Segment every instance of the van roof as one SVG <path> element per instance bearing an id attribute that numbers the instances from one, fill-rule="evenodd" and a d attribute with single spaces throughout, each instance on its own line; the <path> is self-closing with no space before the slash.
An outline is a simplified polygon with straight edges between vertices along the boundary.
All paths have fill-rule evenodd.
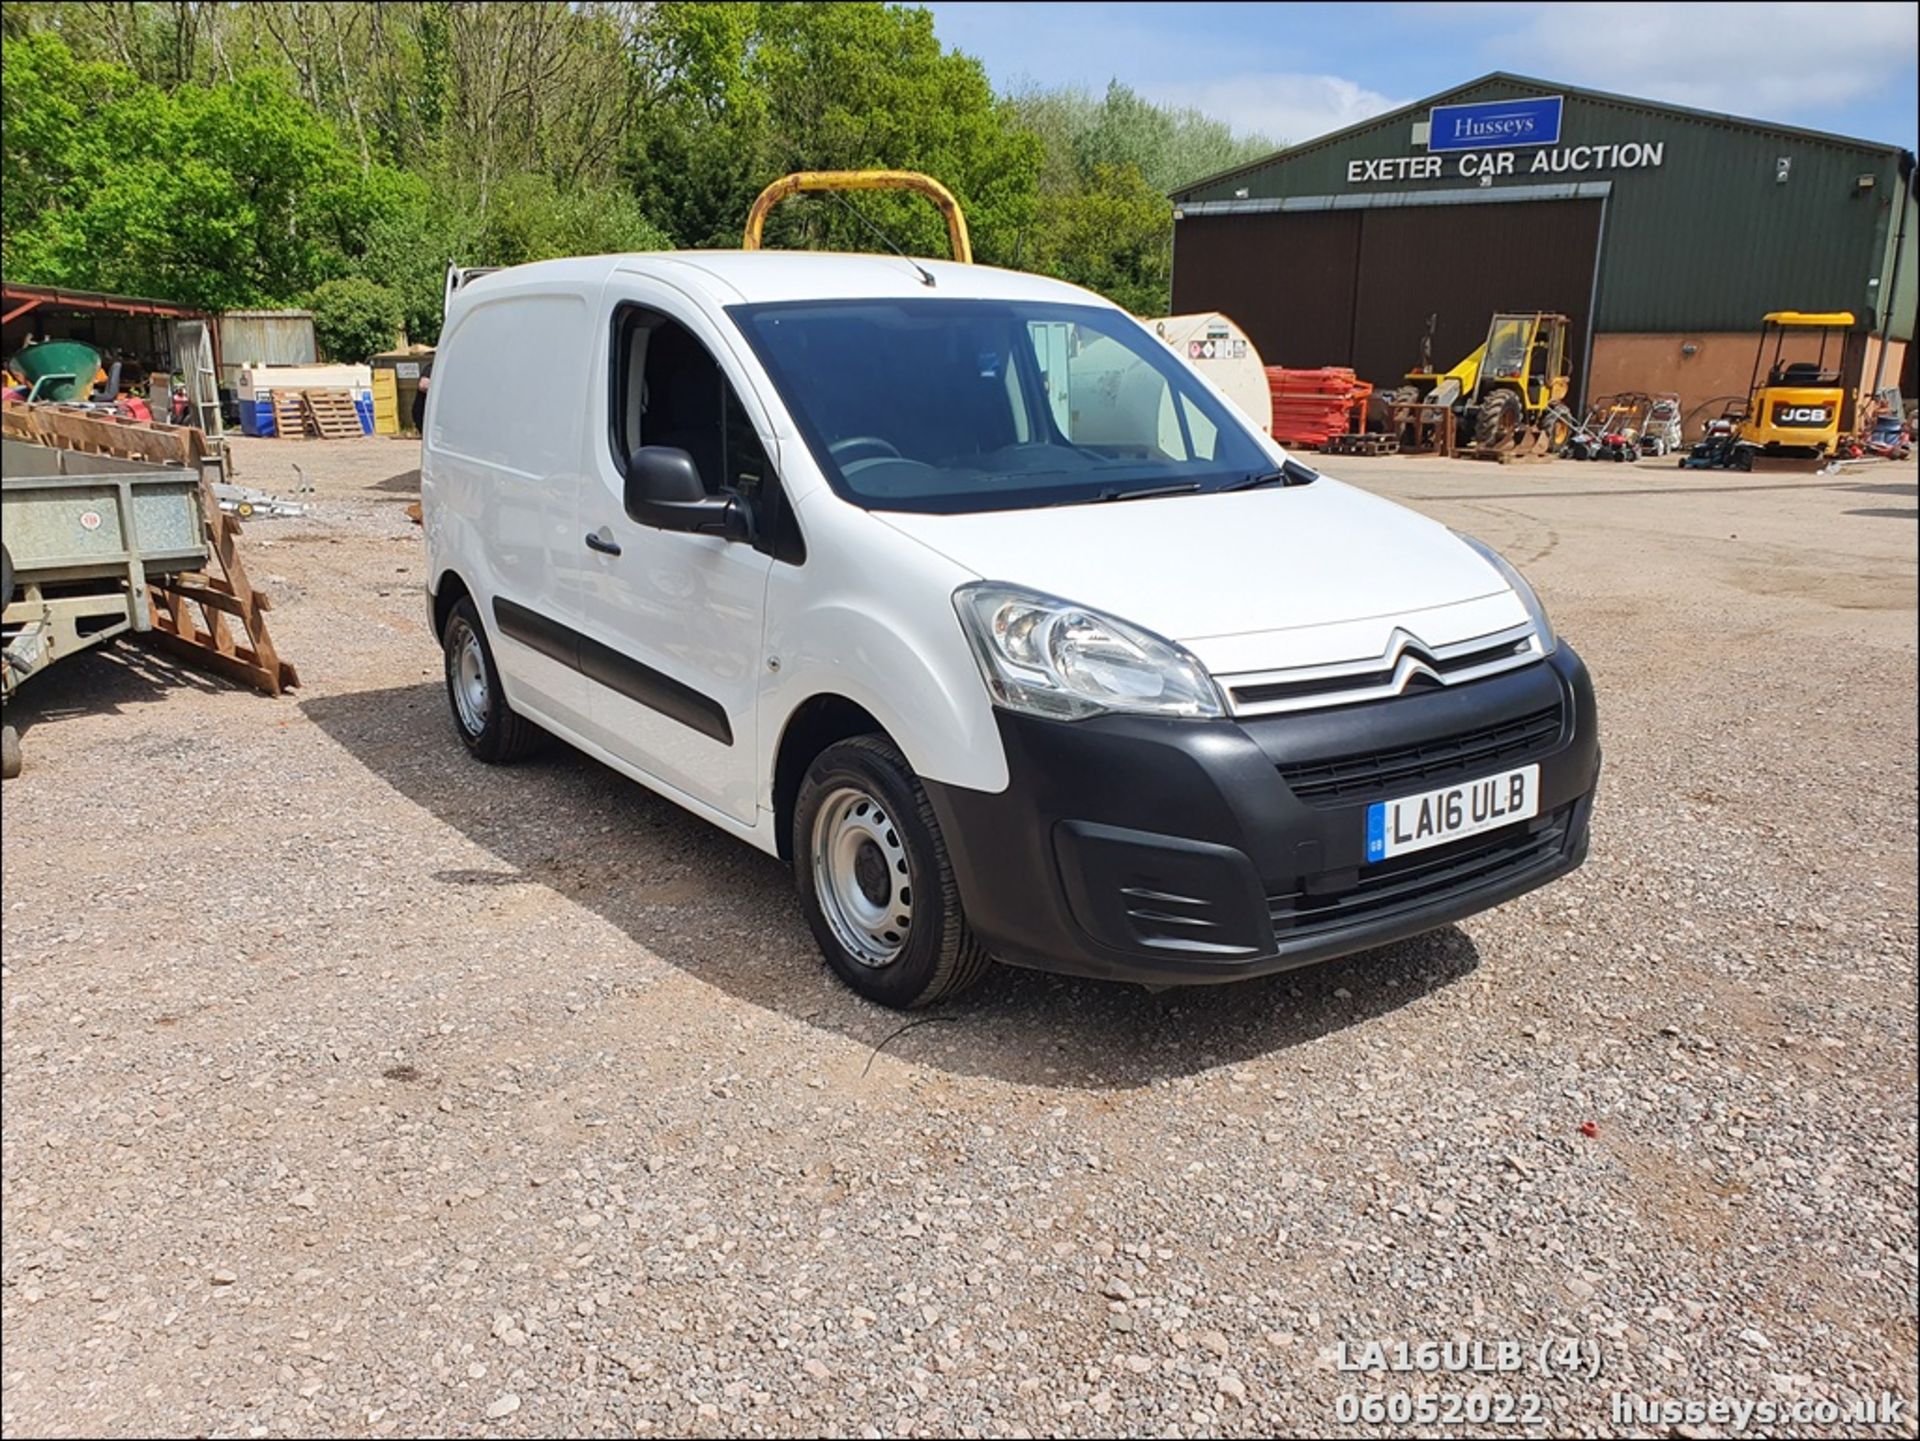
<path id="1" fill-rule="evenodd" d="M 544 281 L 601 282 L 620 270 L 661 278 L 687 289 L 699 289 L 718 305 L 800 300 L 924 297 L 1018 300 L 1110 304 L 1091 292 L 1050 278 L 982 265 L 887 255 L 832 252 L 680 250 L 551 260 L 510 267 L 473 279 L 456 294 L 477 297 Z M 932 274 L 936 285 L 929 289 L 916 266 Z"/>

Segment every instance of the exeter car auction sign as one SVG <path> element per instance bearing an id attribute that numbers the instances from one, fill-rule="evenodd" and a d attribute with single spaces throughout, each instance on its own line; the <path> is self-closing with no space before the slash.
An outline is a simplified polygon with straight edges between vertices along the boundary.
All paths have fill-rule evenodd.
<path id="1" fill-rule="evenodd" d="M 1452 175 L 1490 185 L 1496 177 L 1550 175 L 1661 166 L 1664 158 L 1664 140 L 1561 147 L 1562 96 L 1431 108 L 1425 139 L 1427 154 L 1350 160 L 1345 171 L 1348 185 L 1410 180 L 1436 180 Z M 1518 153 L 1534 146 L 1531 158 Z"/>

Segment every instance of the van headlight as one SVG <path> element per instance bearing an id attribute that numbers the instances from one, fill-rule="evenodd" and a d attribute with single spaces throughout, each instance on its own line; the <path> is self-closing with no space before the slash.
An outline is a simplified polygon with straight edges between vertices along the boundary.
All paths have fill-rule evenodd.
<path id="1" fill-rule="evenodd" d="M 1177 645 L 1112 616 L 1044 594 L 994 582 L 967 584 L 954 592 L 953 602 L 991 695 L 998 704 L 1017 711 L 1068 720 L 1115 712 L 1185 717 L 1217 717 L 1225 714 L 1219 691 L 1197 659 Z"/>
<path id="2" fill-rule="evenodd" d="M 1521 601 L 1535 629 L 1542 656 L 1549 655 L 1557 648 L 1557 636 L 1536 593 L 1520 572 L 1495 550 L 1475 537 L 1456 532 L 1457 536 L 1484 558 L 1507 582 Z"/>

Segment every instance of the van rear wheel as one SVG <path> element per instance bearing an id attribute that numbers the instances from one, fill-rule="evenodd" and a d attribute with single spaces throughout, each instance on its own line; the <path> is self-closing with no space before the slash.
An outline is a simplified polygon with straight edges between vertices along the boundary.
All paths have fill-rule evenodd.
<path id="1" fill-rule="evenodd" d="M 452 608 L 443 633 L 446 684 L 455 728 L 469 752 L 482 761 L 492 764 L 507 764 L 521 757 L 536 745 L 542 732 L 509 708 L 479 614 L 469 598 L 463 598 Z"/>
<path id="2" fill-rule="evenodd" d="M 896 747 L 882 735 L 863 735 L 834 744 L 815 758 L 803 780 L 795 806 L 791 839 L 796 879 L 807 920 L 829 965 L 844 982 L 870 1000 L 898 1009 L 918 1008 L 962 991 L 983 976 L 991 960 L 968 928 L 939 824 L 917 777 Z"/>

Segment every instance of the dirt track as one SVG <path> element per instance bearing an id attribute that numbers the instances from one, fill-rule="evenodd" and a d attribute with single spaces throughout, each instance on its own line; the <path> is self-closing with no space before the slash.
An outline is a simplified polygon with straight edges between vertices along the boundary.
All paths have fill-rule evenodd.
<path id="1" fill-rule="evenodd" d="M 126 649 L 54 667 L 14 705 L 29 769 L 5 788 L 3 1421 L 10 1434 L 501 1432 L 1338 1434 L 1336 1397 L 1360 1390 L 1538 1392 L 1550 1433 L 1608 1431 L 1607 1396 L 1915 1399 L 1916 483 L 1911 463 L 1824 477 L 1700 475 L 1647 466 L 1346 460 L 1331 469 L 1495 543 L 1527 571 L 1597 678 L 1607 759 L 1591 863 L 1571 880 L 1462 925 L 1388 950 L 1242 987 L 1158 994 L 1008 971 L 911 1031 L 825 974 L 778 865 L 560 748 L 508 773 L 470 763 L 450 732 L 425 605 L 407 445 L 241 442 L 242 480 L 274 488 L 296 459 L 320 488 L 313 518 L 248 526 L 249 565 L 276 596 L 275 636 L 305 684 L 276 703 Z M 1355 1377 L 1332 1369 L 1336 1343 L 1454 1338 L 1591 1341 L 1604 1377 Z"/>

